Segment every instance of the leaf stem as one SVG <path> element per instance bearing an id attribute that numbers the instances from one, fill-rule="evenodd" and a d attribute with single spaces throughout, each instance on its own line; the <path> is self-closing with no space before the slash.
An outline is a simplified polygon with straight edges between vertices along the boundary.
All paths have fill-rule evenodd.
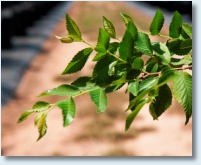
<path id="1" fill-rule="evenodd" d="M 117 37 L 116 36 L 116 41 L 117 39 L 120 43 L 122 41 Z"/>
<path id="2" fill-rule="evenodd" d="M 127 63 L 127 62 L 116 56 L 110 52 L 109 51 L 108 49 L 107 52 L 107 53 L 112 56 L 115 57 L 115 58 L 123 63 Z M 95 49 L 95 47 L 89 43 L 84 40 L 82 40 L 82 42 L 92 47 L 93 49 L 94 51 Z M 116 39 L 120 41 L 117 37 Z"/>
<path id="3" fill-rule="evenodd" d="M 159 32 L 158 36 L 161 37 L 168 39 L 173 39 L 171 37 L 163 35 L 160 33 Z M 148 33 L 144 31 L 139 29 L 139 31 L 140 31 L 148 35 L 153 35 L 150 33 Z"/>
<path id="4" fill-rule="evenodd" d="M 139 29 L 139 31 L 144 33 L 148 35 L 151 35 L 151 33 L 148 33 L 144 31 Z"/>
<path id="5" fill-rule="evenodd" d="M 74 98 L 87 93 L 96 89 L 98 88 L 92 88 L 92 89 L 84 91 L 82 91 L 82 92 L 77 94 L 77 95 L 72 96 L 72 98 Z"/>
<path id="6" fill-rule="evenodd" d="M 84 40 L 82 40 L 82 42 L 88 45 L 94 49 L 95 49 L 95 47 L 89 43 Z"/>
<path id="7" fill-rule="evenodd" d="M 158 36 L 169 39 L 173 39 L 171 37 L 163 35 L 160 33 L 159 32 Z"/>
<path id="8" fill-rule="evenodd" d="M 121 62 L 126 64 L 127 62 L 116 56 L 109 51 L 107 49 L 107 53 L 112 56 L 116 58 L 117 60 L 121 61 Z"/>

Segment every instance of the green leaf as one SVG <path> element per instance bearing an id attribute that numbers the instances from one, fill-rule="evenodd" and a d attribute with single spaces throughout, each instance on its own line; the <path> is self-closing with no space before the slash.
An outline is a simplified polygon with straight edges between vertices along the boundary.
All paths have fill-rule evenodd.
<path id="1" fill-rule="evenodd" d="M 39 101 L 35 103 L 32 109 L 33 110 L 36 112 L 38 112 L 46 110 L 50 108 L 52 106 L 48 103 L 43 101 Z"/>
<path id="2" fill-rule="evenodd" d="M 153 53 L 151 43 L 149 38 L 148 35 L 142 32 L 138 32 L 138 34 L 136 42 L 136 47 L 144 54 L 150 56 L 152 56 Z"/>
<path id="3" fill-rule="evenodd" d="M 90 77 L 84 76 L 86 77 L 81 77 L 76 80 L 70 84 L 72 85 L 79 88 L 79 89 L 84 90 L 88 90 L 92 88 L 93 86 L 94 88 L 95 83 L 92 82 L 92 77 Z"/>
<path id="4" fill-rule="evenodd" d="M 132 18 L 129 16 L 123 13 L 120 13 L 120 14 L 124 21 L 126 26 L 128 26 L 129 21 L 130 22 L 133 22 Z"/>
<path id="5" fill-rule="evenodd" d="M 97 44 L 95 48 L 96 51 L 101 52 L 106 54 L 109 44 L 110 38 L 108 33 L 104 30 L 100 28 L 99 31 L 98 43 Z"/>
<path id="6" fill-rule="evenodd" d="M 106 81 L 106 80 L 109 76 L 108 71 L 109 73 L 109 68 L 110 64 L 114 62 L 115 61 L 117 60 L 112 56 L 106 55 L 108 56 L 106 56 L 97 62 L 94 68 L 93 73 L 94 74 L 92 74 L 95 79 L 96 83 L 103 85 L 105 85 Z"/>
<path id="7" fill-rule="evenodd" d="M 74 20 L 71 19 L 67 13 L 66 16 L 66 27 L 69 34 L 68 33 L 68 37 L 72 38 L 74 41 L 82 41 L 82 37 L 80 31 L 78 27 L 74 21 Z"/>
<path id="8" fill-rule="evenodd" d="M 134 59 L 136 57 L 140 57 L 144 54 L 143 53 L 139 51 L 135 46 L 133 51 L 133 55 Z"/>
<path id="9" fill-rule="evenodd" d="M 117 61 L 112 62 L 109 66 L 108 75 L 110 76 L 114 74 L 114 69 L 116 68 L 114 68 L 117 63 Z"/>
<path id="10" fill-rule="evenodd" d="M 62 110 L 63 120 L 63 125 L 64 127 L 70 125 L 73 121 L 75 117 L 76 111 L 76 106 L 74 101 L 72 97 L 68 98 L 68 99 L 57 102 L 57 106 Z"/>
<path id="11" fill-rule="evenodd" d="M 67 74 L 74 73 L 81 70 L 84 66 L 89 56 L 93 50 L 92 48 L 86 48 L 82 50 L 76 54 L 72 60 L 67 66 L 65 70 L 63 71 L 62 75 Z"/>
<path id="12" fill-rule="evenodd" d="M 120 56 L 119 56 L 122 60 L 127 61 L 127 60 L 130 56 L 131 58 L 133 54 L 134 44 L 134 39 L 131 34 L 127 29 L 124 35 L 121 44 L 120 42 L 119 52 Z"/>
<path id="13" fill-rule="evenodd" d="M 162 12 L 159 8 L 156 12 L 151 24 L 149 29 L 150 29 L 151 34 L 154 35 L 158 35 L 158 34 L 161 30 L 163 26 L 164 22 L 164 17 Z"/>
<path id="14" fill-rule="evenodd" d="M 73 41 L 73 39 L 68 37 L 63 38 L 65 37 L 60 37 L 55 35 L 56 38 L 58 39 L 63 43 L 72 43 Z"/>
<path id="15" fill-rule="evenodd" d="M 125 72 L 127 72 L 127 76 L 126 79 L 129 80 L 135 79 L 140 75 L 141 71 L 142 70 L 130 69 Z"/>
<path id="16" fill-rule="evenodd" d="M 111 37 L 116 39 L 116 34 L 114 26 L 112 23 L 113 22 L 110 22 L 107 18 L 103 17 L 103 24 L 104 28 Z"/>
<path id="17" fill-rule="evenodd" d="M 158 120 L 158 116 L 156 115 L 155 110 L 152 103 L 149 105 L 149 112 L 150 114 L 153 118 L 153 120 Z"/>
<path id="18" fill-rule="evenodd" d="M 172 19 L 172 20 L 169 27 L 169 36 L 173 38 L 178 38 L 180 35 L 182 23 L 182 17 L 178 11 L 176 11 L 173 16 Z"/>
<path id="19" fill-rule="evenodd" d="M 146 71 L 150 73 L 153 73 L 158 71 L 158 62 L 157 64 L 154 60 L 154 62 L 150 62 L 146 67 Z"/>
<path id="20" fill-rule="evenodd" d="M 23 112 L 17 122 L 17 123 L 21 123 L 23 121 L 27 119 L 27 117 L 33 113 L 34 113 L 34 110 L 27 110 Z"/>
<path id="21" fill-rule="evenodd" d="M 98 108 L 97 113 L 101 113 L 105 111 L 108 105 L 107 97 L 104 90 L 100 88 L 98 88 L 89 92 L 92 100 Z"/>
<path id="22" fill-rule="evenodd" d="M 182 31 L 183 29 L 185 33 L 191 38 L 192 38 L 192 26 L 190 24 L 184 23 L 182 25 Z"/>
<path id="23" fill-rule="evenodd" d="M 77 94 L 81 92 L 79 89 L 79 88 L 76 87 L 71 85 L 66 84 L 62 84 L 64 85 L 61 85 L 57 87 L 46 91 L 39 95 L 40 96 L 56 95 L 59 96 L 72 96 Z"/>
<path id="24" fill-rule="evenodd" d="M 158 86 L 161 86 L 167 83 L 176 79 L 178 75 L 176 71 L 172 68 L 166 68 L 162 70 L 161 75 L 159 78 L 158 82 Z"/>
<path id="25" fill-rule="evenodd" d="M 95 57 L 94 57 L 92 61 L 98 61 L 107 55 L 107 52 L 98 52 Z"/>
<path id="26" fill-rule="evenodd" d="M 43 112 L 45 113 L 41 113 L 36 116 L 35 124 L 38 128 L 39 136 L 37 140 L 38 141 L 39 140 L 46 134 L 47 130 L 46 120 L 47 112 Z"/>
<path id="27" fill-rule="evenodd" d="M 185 47 L 182 46 L 182 50 L 181 48 L 181 43 L 184 42 L 184 41 L 177 39 L 173 40 L 169 40 L 166 44 L 172 54 L 183 55 L 184 55 L 188 54 L 191 50 L 193 48 L 189 47 L 185 48 Z"/>
<path id="28" fill-rule="evenodd" d="M 127 116 L 125 128 L 125 131 L 127 131 L 130 127 L 133 121 L 143 106 L 147 103 L 148 99 L 146 98 L 147 99 L 143 99 L 139 101 L 136 107 L 132 112 L 133 113 L 131 113 Z"/>
<path id="29" fill-rule="evenodd" d="M 192 59 L 191 55 L 187 55 L 185 56 L 181 59 L 172 58 L 171 61 L 171 65 L 175 66 L 186 65 L 192 64 Z"/>
<path id="30" fill-rule="evenodd" d="M 18 120 L 17 123 L 21 123 L 22 121 L 26 120 L 28 116 L 35 112 L 41 112 L 46 110 L 50 108 L 52 106 L 48 103 L 43 101 L 40 101 L 36 102 L 31 110 L 28 110 L 24 111 Z"/>
<path id="31" fill-rule="evenodd" d="M 179 71 L 178 74 L 177 79 L 174 80 L 173 87 L 172 91 L 175 98 L 182 106 L 184 108 L 186 115 L 186 120 L 185 124 L 187 124 L 192 114 L 192 76 L 185 72 L 181 71 Z"/>
<path id="32" fill-rule="evenodd" d="M 133 22 L 129 22 L 127 28 L 127 29 L 130 33 L 134 39 L 135 40 L 138 34 L 138 32 L 137 28 Z"/>
<path id="33" fill-rule="evenodd" d="M 135 105 L 136 107 L 136 103 L 149 93 L 149 92 L 155 88 L 156 88 L 155 85 L 156 85 L 158 80 L 156 76 L 156 78 L 149 78 L 149 81 L 147 78 L 145 82 L 145 79 L 139 86 L 139 93 L 141 90 L 141 93 L 136 96 L 138 97 L 136 97 L 131 101 L 130 102 L 128 108 L 126 110 L 132 109 Z"/>
<path id="34" fill-rule="evenodd" d="M 106 88 L 105 91 L 107 93 L 115 92 L 116 91 L 123 87 L 125 84 L 126 83 L 123 83 L 121 84 L 109 87 Z"/>
<path id="35" fill-rule="evenodd" d="M 129 83 L 128 87 L 128 91 L 131 93 L 133 94 L 131 95 L 137 96 L 139 91 L 138 87 L 139 89 L 139 79 L 136 79 L 136 81 Z"/>
<path id="36" fill-rule="evenodd" d="M 188 38 L 190 39 L 181 40 L 180 47 L 181 49 L 185 49 L 188 48 L 192 49 L 192 39 Z"/>
<path id="37" fill-rule="evenodd" d="M 136 57 L 138 58 L 135 58 L 132 64 L 133 68 L 133 69 L 140 70 L 143 68 L 144 64 L 144 62 L 141 57 Z"/>
<path id="38" fill-rule="evenodd" d="M 126 74 L 123 74 L 123 76 L 116 80 L 112 81 L 110 85 L 120 85 L 126 82 Z"/>
<path id="39" fill-rule="evenodd" d="M 139 86 L 139 91 L 142 91 L 150 88 L 151 87 L 152 87 L 157 84 L 158 80 L 158 77 L 150 77 L 146 79 L 141 82 Z"/>
<path id="40" fill-rule="evenodd" d="M 133 56 L 134 42 L 134 41 L 137 36 L 137 29 L 134 24 L 133 22 L 129 22 L 121 43 L 120 42 L 120 46 L 119 50 L 120 58 L 126 61 L 127 61 L 127 59 L 132 57 Z"/>
<path id="41" fill-rule="evenodd" d="M 116 54 L 117 51 L 119 47 L 119 43 L 117 42 L 113 42 L 109 44 L 109 48 L 108 49 L 110 53 L 115 54 Z"/>
<path id="42" fill-rule="evenodd" d="M 154 117 L 153 115 L 153 119 L 157 119 L 161 114 L 165 112 L 165 110 L 169 108 L 169 107 L 172 103 L 172 94 L 170 89 L 168 85 L 166 84 L 164 85 L 160 87 L 159 86 L 158 95 L 159 96 L 155 97 L 155 98 L 150 105 L 150 111 L 153 111 L 155 115 Z"/>
<path id="43" fill-rule="evenodd" d="M 164 65 L 168 65 L 168 67 L 171 60 L 171 56 L 170 52 L 168 48 L 165 44 L 158 42 L 156 42 L 152 44 L 152 48 L 156 56 L 160 59 L 162 64 Z"/>
<path id="44" fill-rule="evenodd" d="M 131 93 L 129 91 L 129 102 L 130 102 L 137 96 L 135 96 Z M 133 111 L 135 108 L 136 107 L 133 107 L 129 110 Z"/>
<path id="45" fill-rule="evenodd" d="M 111 42 L 113 43 L 109 43 L 109 47 L 107 48 L 110 53 L 115 54 L 119 46 L 119 43 L 117 42 Z M 95 57 L 94 56 L 93 61 L 98 61 L 104 57 L 108 54 L 107 50 L 106 52 L 101 52 L 97 53 Z"/>

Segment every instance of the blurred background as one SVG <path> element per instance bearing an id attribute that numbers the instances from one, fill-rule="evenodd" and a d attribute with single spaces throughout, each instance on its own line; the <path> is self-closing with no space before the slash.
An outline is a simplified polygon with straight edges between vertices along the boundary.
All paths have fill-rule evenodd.
<path id="1" fill-rule="evenodd" d="M 69 75 L 61 76 L 61 73 L 69 62 L 77 52 L 88 46 L 83 43 L 62 44 L 53 35 L 66 36 L 65 19 L 65 13 L 68 13 L 75 21 L 78 25 L 82 33 L 84 39 L 94 45 L 96 44 L 98 36 L 99 27 L 102 27 L 102 16 L 104 16 L 113 22 L 118 36 L 121 39 L 125 30 L 125 26 L 119 13 L 122 12 L 127 14 L 132 17 L 136 25 L 141 29 L 145 31 L 149 31 L 149 26 L 155 13 L 156 9 L 160 8 L 163 12 L 165 16 L 165 24 L 162 30 L 163 34 L 168 35 L 168 27 L 175 9 L 181 13 L 184 22 L 192 23 L 192 1 L 170 1 L 124 2 L 97 2 L 87 1 L 83 2 L 35 1 L 1 1 L 1 91 L 2 125 L 2 149 L 1 154 L 5 156 L 192 156 L 192 119 L 187 126 L 184 126 L 185 118 L 182 107 L 177 102 L 173 100 L 173 105 L 160 117 L 158 121 L 153 121 L 149 113 L 146 105 L 133 123 L 129 131 L 125 132 L 124 129 L 125 120 L 127 115 L 124 111 L 127 107 L 128 103 L 128 97 L 125 93 L 126 88 L 124 87 L 116 92 L 108 95 L 109 103 L 108 109 L 102 114 L 96 114 L 96 108 L 91 101 L 89 95 L 85 95 L 75 99 L 77 110 L 76 119 L 71 125 L 65 128 L 62 127 L 62 120 L 61 111 L 56 108 L 50 112 L 47 118 L 47 123 L 48 127 L 47 134 L 38 143 L 36 140 L 38 135 L 37 128 L 34 127 L 34 115 L 30 116 L 25 122 L 17 125 L 17 121 L 23 111 L 30 108 L 38 99 L 54 103 L 62 98 L 60 97 L 36 98 L 40 93 L 44 91 L 55 87 L 61 84 L 68 84 L 75 80 L 78 76 L 90 76 L 95 63 L 89 61 L 82 71 Z M 156 40 L 165 41 L 161 38 L 155 37 L 151 37 L 152 41 Z"/>

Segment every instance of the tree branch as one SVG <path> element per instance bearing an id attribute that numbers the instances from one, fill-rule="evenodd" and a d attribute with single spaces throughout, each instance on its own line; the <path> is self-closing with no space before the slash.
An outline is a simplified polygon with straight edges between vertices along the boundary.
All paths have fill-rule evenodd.
<path id="1" fill-rule="evenodd" d="M 150 76 L 156 76 L 161 74 L 161 72 L 147 73 L 146 71 L 145 73 L 143 73 L 140 75 L 141 76 L 137 78 L 141 79 L 145 79 Z M 183 70 L 192 69 L 192 65 L 188 66 L 176 68 L 172 68 L 175 70 Z"/>

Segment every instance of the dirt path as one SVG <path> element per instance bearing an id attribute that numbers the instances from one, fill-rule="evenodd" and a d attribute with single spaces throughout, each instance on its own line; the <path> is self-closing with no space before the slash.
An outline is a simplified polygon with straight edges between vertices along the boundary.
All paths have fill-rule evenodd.
<path id="1" fill-rule="evenodd" d="M 75 99 L 77 108 L 76 120 L 67 128 L 62 128 L 62 120 L 61 111 L 56 108 L 49 113 L 47 120 L 48 130 L 46 136 L 36 143 L 38 134 L 37 130 L 34 126 L 33 121 L 33 116 L 29 117 L 26 121 L 20 124 L 16 123 L 20 115 L 25 109 L 29 109 L 35 102 L 39 100 L 36 96 L 45 90 L 50 89 L 64 83 L 70 83 L 79 76 L 84 75 L 89 76 L 94 63 L 88 62 L 84 69 L 78 73 L 65 76 L 60 76 L 60 74 L 75 54 L 87 45 L 79 43 L 67 44 L 62 44 L 53 37 L 43 44 L 44 51 L 35 58 L 26 72 L 17 90 L 15 98 L 2 108 L 2 155 L 9 156 L 101 156 L 115 156 L 119 155 L 126 156 L 192 156 L 192 121 L 186 126 L 184 126 L 184 115 L 181 107 L 175 102 L 171 109 L 162 116 L 159 121 L 153 121 L 149 114 L 147 107 L 143 108 L 136 120 L 128 132 L 124 132 L 124 124 L 126 116 L 124 111 L 128 104 L 128 97 L 125 93 L 125 87 L 115 93 L 109 94 L 109 106 L 106 112 L 102 114 L 95 114 L 96 107 L 92 104 L 88 95 L 83 96 Z M 70 14 L 82 28 L 86 25 L 81 23 L 81 14 L 87 23 L 87 14 L 82 14 L 83 10 L 87 11 L 90 10 L 97 10 L 97 5 L 107 6 L 98 13 L 111 16 L 111 20 L 117 16 L 112 16 L 107 12 L 112 10 L 114 13 L 123 10 L 136 16 L 139 12 L 120 2 L 75 2 L 71 9 Z M 61 35 L 65 35 L 65 22 L 63 19 L 57 26 L 52 34 Z M 95 38 L 87 36 L 96 33 L 84 30 L 83 36 L 93 44 L 96 44 Z M 53 103 L 61 98 L 55 97 L 42 98 L 42 99 Z M 119 30 L 122 35 L 123 23 L 117 31 Z M 102 26 L 97 20 L 96 25 Z M 146 16 L 141 16 L 141 18 L 146 18 Z M 98 14 L 94 14 L 95 18 Z"/>

